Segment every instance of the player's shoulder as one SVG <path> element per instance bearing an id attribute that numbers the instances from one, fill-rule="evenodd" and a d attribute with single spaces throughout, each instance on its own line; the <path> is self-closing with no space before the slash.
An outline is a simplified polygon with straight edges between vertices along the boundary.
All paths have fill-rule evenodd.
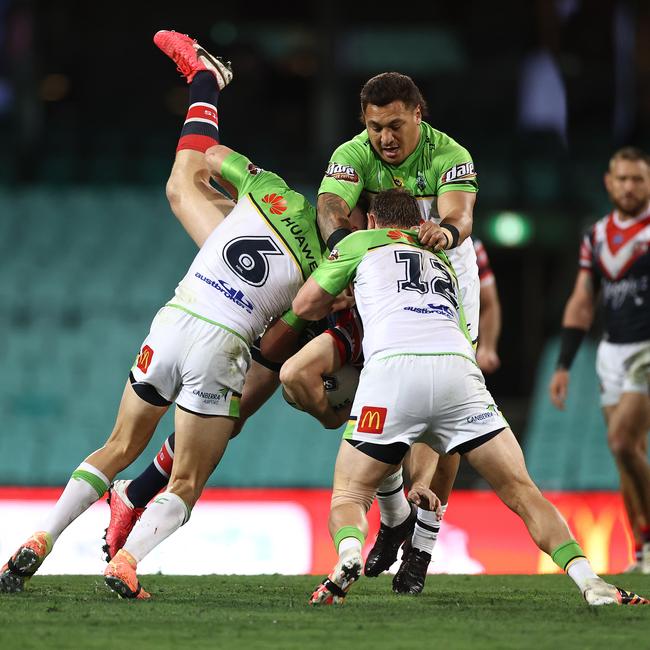
<path id="1" fill-rule="evenodd" d="M 351 251 L 366 246 L 367 243 L 373 241 L 373 234 L 377 231 L 369 230 L 358 230 L 348 235 L 342 240 L 341 240 L 337 246 L 337 250 Z"/>
<path id="2" fill-rule="evenodd" d="M 383 230 L 358 230 L 348 235 L 337 244 L 336 248 L 331 253 L 328 259 L 332 261 L 362 254 L 371 249 L 389 243 L 386 238 Z"/>
<path id="3" fill-rule="evenodd" d="M 290 191 L 288 184 L 281 176 L 274 172 L 264 169 L 253 162 L 243 154 L 233 151 L 223 162 L 220 175 L 237 187 L 240 195 L 249 194 L 255 191 L 274 191 L 278 193 L 285 193 Z"/>
<path id="4" fill-rule="evenodd" d="M 446 189 L 454 189 L 460 184 L 476 188 L 476 172 L 470 152 L 450 136 L 434 128 L 429 123 L 423 123 L 423 132 L 425 139 L 425 155 L 428 159 L 428 165 L 436 176 L 441 187 L 447 185 Z"/>
<path id="5" fill-rule="evenodd" d="M 372 149 L 366 132 L 364 131 L 353 138 L 339 145 L 331 155 L 325 174 L 325 179 L 334 179 L 340 181 L 345 181 L 355 184 L 359 183 L 359 178 L 364 176 L 368 172 L 369 166 L 372 162 Z"/>
<path id="6" fill-rule="evenodd" d="M 400 244 L 411 246 L 422 247 L 417 238 L 417 234 L 410 230 L 393 227 L 368 230 L 363 230 L 355 232 L 345 238 L 344 242 L 348 242 L 352 246 L 365 246 L 368 250 L 386 246 Z"/>
<path id="7" fill-rule="evenodd" d="M 422 124 L 422 130 L 425 137 L 434 147 L 434 151 L 439 153 L 447 149 L 460 149 L 467 150 L 461 144 L 448 134 L 435 128 L 427 122 L 423 121 Z"/>

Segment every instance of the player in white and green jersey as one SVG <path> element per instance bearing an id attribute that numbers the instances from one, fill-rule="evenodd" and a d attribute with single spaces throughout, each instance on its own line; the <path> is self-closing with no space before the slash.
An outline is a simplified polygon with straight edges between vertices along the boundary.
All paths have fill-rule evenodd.
<path id="1" fill-rule="evenodd" d="M 349 233 L 348 213 L 357 202 L 365 204 L 379 191 L 399 187 L 408 189 L 416 199 L 423 223 L 420 228 L 420 241 L 438 250 L 445 249 L 456 272 L 468 327 L 473 343 L 478 338 L 480 283 L 475 253 L 470 238 L 477 187 L 476 175 L 472 159 L 467 150 L 445 134 L 423 121 L 428 106 L 411 77 L 390 71 L 371 78 L 361 90 L 361 108 L 365 131 L 338 147 L 332 155 L 320 187 L 317 207 L 320 228 L 331 250 L 342 237 Z M 439 530 L 440 522 L 432 522 L 430 514 L 420 509 L 416 514 L 403 497 L 401 470 L 388 478 L 377 494 L 382 523 L 376 541 L 368 555 L 365 567 L 366 575 L 377 576 L 395 562 L 400 545 L 410 536 L 416 522 L 433 533 Z M 458 458 L 442 456 L 439 461 L 434 483 L 443 496 L 451 491 L 458 469 Z M 411 457 L 416 459 L 424 449 L 421 445 L 413 449 Z M 413 570 L 423 576 L 422 570 Z"/>
<path id="2" fill-rule="evenodd" d="M 500 498 L 523 519 L 535 543 L 574 579 L 589 605 L 636 604 L 645 601 L 598 578 L 560 513 L 545 499 L 529 477 L 519 444 L 495 404 L 472 355 L 455 276 L 443 253 L 433 253 L 422 246 L 408 229 L 417 225 L 419 215 L 415 200 L 407 192 L 392 190 L 377 194 L 368 217 L 370 231 L 348 235 L 308 280 L 293 301 L 293 311 L 300 317 L 312 320 L 326 315 L 340 291 L 352 281 L 357 305 L 365 329 L 364 344 L 365 364 L 335 465 L 329 529 L 340 557 L 331 574 L 314 590 L 309 602 L 314 605 L 342 603 L 351 585 L 360 577 L 363 562 L 361 552 L 368 527 L 366 514 L 383 479 L 395 471 L 412 444 L 420 440 L 442 453 L 463 453 L 475 469 L 492 485 Z M 421 467 L 415 474 L 409 498 L 438 512 L 441 504 L 429 488 L 433 468 Z"/>
<path id="3" fill-rule="evenodd" d="M 241 335 L 250 346 L 265 328 L 270 317 L 282 314 L 289 309 L 291 301 L 304 281 L 320 263 L 324 246 L 317 230 L 315 209 L 302 195 L 290 189 L 282 179 L 274 173 L 258 168 L 242 155 L 232 152 L 221 162 L 220 175 L 238 189 L 239 200 L 227 219 L 209 236 L 177 289 L 174 297 L 168 305 L 213 320 Z"/>
<path id="4" fill-rule="evenodd" d="M 232 187 L 239 200 L 224 222 L 208 236 L 171 301 L 157 313 L 126 382 L 114 428 L 105 445 L 88 456 L 75 471 L 41 529 L 20 546 L 0 570 L 0 592 L 22 591 L 25 580 L 35 573 L 64 529 L 105 493 L 116 474 L 129 465 L 142 452 L 171 403 L 175 401 L 175 456 L 168 488 L 146 509 L 122 548 L 111 559 L 104 574 L 107 585 L 123 597 L 142 599 L 150 597 L 140 585 L 136 572 L 138 561 L 186 522 L 208 478 L 221 459 L 239 417 L 239 400 L 251 359 L 250 346 L 271 319 L 286 312 L 301 285 L 320 262 L 324 247 L 317 228 L 315 209 L 301 195 L 291 190 L 279 176 L 256 167 L 247 158 L 216 142 L 216 107 L 204 101 L 190 106 L 180 141 L 203 149 L 191 149 L 197 177 L 207 173 Z M 201 50 L 190 38 L 173 32 L 159 32 L 156 36 L 190 82 L 197 75 L 197 83 L 222 89 L 232 76 L 228 66 Z M 193 197 L 193 203 L 208 212 L 213 206 L 209 198 Z M 198 121 L 203 133 L 193 132 Z"/>

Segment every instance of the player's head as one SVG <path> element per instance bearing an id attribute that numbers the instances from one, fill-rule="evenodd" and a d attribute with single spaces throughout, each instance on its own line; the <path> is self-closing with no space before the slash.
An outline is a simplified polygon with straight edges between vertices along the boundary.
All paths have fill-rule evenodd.
<path id="1" fill-rule="evenodd" d="M 628 146 L 616 151 L 609 162 L 609 168 L 605 175 L 605 185 L 613 204 L 618 210 L 626 215 L 635 216 L 644 212 L 650 200 L 650 159 L 646 153 L 635 147 Z"/>
<path id="2" fill-rule="evenodd" d="M 372 201 L 368 215 L 368 225 L 369 229 L 392 227 L 408 229 L 417 226 L 421 220 L 421 216 L 416 199 L 406 189 L 396 188 L 382 191 L 375 195 Z"/>
<path id="3" fill-rule="evenodd" d="M 396 72 L 387 72 L 378 75 L 367 81 L 361 91 L 361 119 L 366 127 L 371 144 L 385 162 L 397 165 L 404 161 L 415 149 L 419 141 L 421 119 L 427 115 L 427 106 L 419 89 L 410 77 Z"/>

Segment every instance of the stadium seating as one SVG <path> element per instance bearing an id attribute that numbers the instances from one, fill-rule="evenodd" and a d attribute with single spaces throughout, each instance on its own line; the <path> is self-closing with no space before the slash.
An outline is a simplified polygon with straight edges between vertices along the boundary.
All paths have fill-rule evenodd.
<path id="1" fill-rule="evenodd" d="M 553 340 L 546 347 L 538 367 L 536 384 L 525 439 L 525 454 L 528 467 L 533 478 L 542 489 L 563 490 L 618 489 L 618 475 L 606 441 L 606 429 L 599 404 L 599 390 L 595 367 L 596 345 L 590 341 L 585 342 L 577 355 L 571 370 L 571 378 L 566 410 L 561 412 L 553 408 L 548 395 L 548 384 L 556 363 L 559 341 Z"/>

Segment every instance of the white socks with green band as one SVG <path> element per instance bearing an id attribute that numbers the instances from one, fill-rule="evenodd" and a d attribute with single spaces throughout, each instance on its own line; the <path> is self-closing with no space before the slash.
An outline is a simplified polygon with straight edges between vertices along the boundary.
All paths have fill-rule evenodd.
<path id="1" fill-rule="evenodd" d="M 84 512 L 108 490 L 110 483 L 109 479 L 98 469 L 84 461 L 73 473 L 62 494 L 47 518 L 44 526 L 40 529 L 49 533 L 54 543 L 60 535 L 78 516 Z"/>
<path id="2" fill-rule="evenodd" d="M 335 547 L 337 550 L 339 557 L 355 552 L 361 553 L 361 550 L 365 541 L 365 536 L 360 529 L 354 526 L 344 526 L 337 531 L 333 539 Z"/>
<path id="3" fill-rule="evenodd" d="M 561 569 L 565 571 L 578 587 L 583 594 L 589 582 L 587 581 L 599 578 L 593 570 L 582 549 L 576 541 L 571 539 L 557 547 L 550 553 L 553 560 Z"/>
<path id="4" fill-rule="evenodd" d="M 129 536 L 124 548 L 128 552 L 139 562 L 154 548 L 189 520 L 190 511 L 184 501 L 174 493 L 164 492 L 157 496 L 147 508 Z"/>

